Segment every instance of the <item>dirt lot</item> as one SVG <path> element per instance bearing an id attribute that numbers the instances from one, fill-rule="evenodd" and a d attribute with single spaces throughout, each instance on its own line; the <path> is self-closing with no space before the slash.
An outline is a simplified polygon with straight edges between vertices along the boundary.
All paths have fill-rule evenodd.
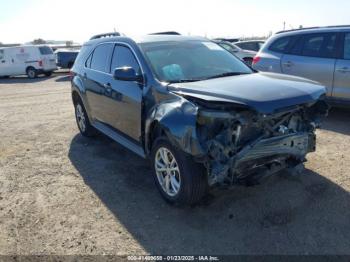
<path id="1" fill-rule="evenodd" d="M 301 176 L 291 177 L 286 174 L 276 175 L 260 185 L 252 187 L 238 187 L 233 190 L 217 193 L 215 197 L 195 207 L 181 208 L 171 207 L 162 201 L 153 183 L 148 162 L 138 157 L 102 135 L 92 140 L 81 137 L 76 128 L 70 94 L 70 85 L 66 76 L 60 75 L 49 78 L 42 78 L 32 81 L 22 78 L 0 80 L 0 254 L 190 254 L 350 254 L 350 111 L 340 110 L 332 111 L 322 130 L 318 131 L 318 151 L 309 155 L 305 171 Z"/>

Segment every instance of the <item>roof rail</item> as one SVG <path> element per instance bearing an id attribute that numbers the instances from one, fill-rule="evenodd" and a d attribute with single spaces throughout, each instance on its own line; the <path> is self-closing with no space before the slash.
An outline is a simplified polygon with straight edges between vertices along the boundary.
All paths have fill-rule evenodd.
<path id="1" fill-rule="evenodd" d="M 308 27 L 295 29 L 280 31 L 276 32 L 276 34 L 278 34 L 286 32 L 290 32 L 302 30 L 314 29 L 331 28 L 335 28 L 350 27 L 350 25 L 332 25 L 334 26 L 329 26 L 313 27 Z"/>
<path id="2" fill-rule="evenodd" d="M 107 33 L 95 35 L 94 36 L 89 39 L 91 40 L 97 39 L 101 38 L 110 37 L 120 36 L 120 33 L 118 32 L 110 32 L 112 33 Z"/>
<path id="3" fill-rule="evenodd" d="M 148 35 L 181 35 L 181 34 L 175 31 L 167 31 L 163 32 L 151 33 Z"/>

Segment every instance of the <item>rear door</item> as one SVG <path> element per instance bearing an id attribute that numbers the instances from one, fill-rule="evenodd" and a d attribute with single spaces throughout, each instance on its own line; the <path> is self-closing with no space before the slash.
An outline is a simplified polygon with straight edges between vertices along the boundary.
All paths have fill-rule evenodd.
<path id="1" fill-rule="evenodd" d="M 113 48 L 113 43 L 102 43 L 97 46 L 87 60 L 85 64 L 86 69 L 83 76 L 84 85 L 86 89 L 86 95 L 93 121 L 97 120 L 104 123 L 109 124 L 111 116 L 106 113 L 110 107 L 105 95 L 106 89 L 105 85 L 110 79 L 110 72 L 109 68 L 111 56 Z"/>
<path id="2" fill-rule="evenodd" d="M 327 95 L 331 97 L 332 91 L 334 69 L 335 65 L 336 49 L 338 38 L 338 33 L 317 33 L 315 34 L 307 34 L 298 38 L 287 54 L 283 54 L 281 61 L 281 68 L 283 73 L 302 77 L 319 82 L 327 88 Z"/>
<path id="3" fill-rule="evenodd" d="M 56 65 L 56 58 L 54 54 L 52 49 L 48 46 L 42 46 L 38 47 L 40 55 L 42 62 L 43 68 L 45 71 L 49 71 L 54 70 L 57 68 Z"/>
<path id="4" fill-rule="evenodd" d="M 343 99 L 350 100 L 350 32 L 348 32 L 342 35 L 341 53 L 340 58 L 341 59 L 337 59 L 335 67 L 333 88 L 332 97 L 338 100 Z"/>

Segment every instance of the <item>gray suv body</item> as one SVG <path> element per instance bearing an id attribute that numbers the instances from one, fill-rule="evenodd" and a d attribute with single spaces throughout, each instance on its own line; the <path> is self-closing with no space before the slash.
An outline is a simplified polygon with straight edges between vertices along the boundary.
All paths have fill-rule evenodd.
<path id="1" fill-rule="evenodd" d="M 313 28 L 280 32 L 271 37 L 265 44 L 253 61 L 253 68 L 259 71 L 280 73 L 298 76 L 316 81 L 325 86 L 327 90 L 327 100 L 333 104 L 340 105 L 350 105 L 350 26 L 335 26 L 331 27 Z"/>

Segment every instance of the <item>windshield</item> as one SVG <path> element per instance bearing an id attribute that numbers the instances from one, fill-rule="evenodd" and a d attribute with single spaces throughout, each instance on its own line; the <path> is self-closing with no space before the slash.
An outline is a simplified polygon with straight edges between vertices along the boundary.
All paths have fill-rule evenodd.
<path id="1" fill-rule="evenodd" d="M 208 41 L 173 41 L 171 42 L 163 42 L 141 43 L 140 46 L 145 56 L 152 68 L 155 75 L 161 81 L 172 82 L 198 81 L 218 77 L 223 77 L 232 75 L 247 74 L 254 72 L 240 60 L 215 43 Z"/>

